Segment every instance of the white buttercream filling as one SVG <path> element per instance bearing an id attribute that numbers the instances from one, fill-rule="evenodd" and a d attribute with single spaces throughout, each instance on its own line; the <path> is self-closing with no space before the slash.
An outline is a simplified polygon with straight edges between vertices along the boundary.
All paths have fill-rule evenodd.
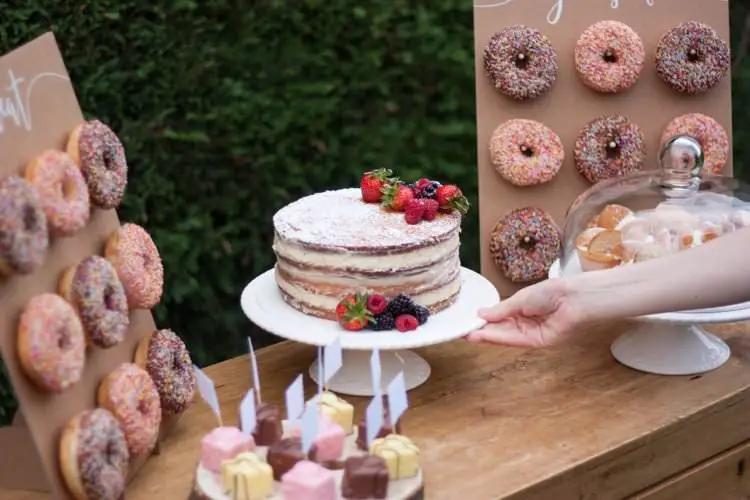
<path id="1" fill-rule="evenodd" d="M 286 241 L 278 237 L 274 239 L 273 249 L 277 256 L 302 264 L 319 267 L 328 267 L 334 269 L 353 269 L 374 272 L 381 272 L 425 266 L 445 259 L 452 253 L 456 253 L 460 245 L 459 233 L 457 232 L 446 241 L 407 252 L 381 255 L 356 252 L 328 252 L 311 249 Z M 332 270 L 329 274 L 335 274 Z"/>

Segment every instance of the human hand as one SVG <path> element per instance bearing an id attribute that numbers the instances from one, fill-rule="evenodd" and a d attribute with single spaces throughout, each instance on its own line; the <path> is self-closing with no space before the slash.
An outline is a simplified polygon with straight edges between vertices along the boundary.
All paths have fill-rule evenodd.
<path id="1" fill-rule="evenodd" d="M 561 279 L 553 279 L 544 281 L 521 290 L 509 298 L 492 307 L 480 310 L 478 315 L 488 323 L 482 328 L 468 334 L 465 339 L 475 343 L 484 342 L 519 347 L 547 347 L 564 342 L 580 329 L 586 319 L 583 312 L 574 299 L 565 281 Z"/>

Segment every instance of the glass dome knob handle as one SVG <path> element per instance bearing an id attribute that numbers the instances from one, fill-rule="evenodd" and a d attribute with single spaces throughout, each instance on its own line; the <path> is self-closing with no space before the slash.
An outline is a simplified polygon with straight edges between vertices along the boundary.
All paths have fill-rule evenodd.
<path id="1" fill-rule="evenodd" d="M 701 180 L 701 172 L 704 162 L 703 148 L 697 140 L 689 136 L 677 136 L 672 138 L 664 144 L 660 152 L 659 161 L 662 174 L 662 187 L 667 190 L 674 190 L 676 194 L 683 194 L 687 191 L 695 191 L 699 188 Z"/>

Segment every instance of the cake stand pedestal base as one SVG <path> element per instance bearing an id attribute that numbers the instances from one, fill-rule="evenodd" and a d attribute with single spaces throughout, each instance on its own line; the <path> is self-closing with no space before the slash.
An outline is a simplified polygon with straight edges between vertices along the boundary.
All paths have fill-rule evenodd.
<path id="1" fill-rule="evenodd" d="M 634 329 L 623 334 L 615 340 L 611 347 L 611 351 L 615 359 L 623 365 L 644 372 L 662 375 L 694 375 L 708 372 L 722 366 L 730 358 L 730 348 L 724 341 L 696 325 L 655 322 L 642 322 Z"/>
<path id="2" fill-rule="evenodd" d="M 343 350 L 342 355 L 342 367 L 326 386 L 329 391 L 342 395 L 370 397 L 374 395 L 372 380 L 370 372 L 370 357 L 373 351 L 363 350 Z M 428 380 L 431 370 L 430 365 L 420 356 L 412 351 L 405 350 L 397 351 L 380 351 L 382 388 L 384 394 L 388 384 L 399 372 L 403 371 L 406 390 L 411 390 L 423 384 Z M 319 362 L 317 358 L 310 366 L 309 371 L 310 376 L 314 382 L 318 383 Z"/>

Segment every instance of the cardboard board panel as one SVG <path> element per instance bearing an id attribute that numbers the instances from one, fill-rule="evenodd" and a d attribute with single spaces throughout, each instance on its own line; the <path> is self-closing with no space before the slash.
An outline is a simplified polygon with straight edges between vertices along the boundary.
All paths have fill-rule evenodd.
<path id="1" fill-rule="evenodd" d="M 584 0 L 475 0 L 474 11 L 477 118 L 479 206 L 482 274 L 497 287 L 502 297 L 507 297 L 522 287 L 505 279 L 493 261 L 489 249 L 489 235 L 496 222 L 510 210 L 532 205 L 550 213 L 562 228 L 567 208 L 590 184 L 574 169 L 573 154 L 575 140 L 581 128 L 597 117 L 610 114 L 622 114 L 638 125 L 645 136 L 647 152 L 646 169 L 655 169 L 661 133 L 669 121 L 682 114 L 696 112 L 707 114 L 724 126 L 731 138 L 731 93 L 729 76 L 706 94 L 687 96 L 673 91 L 657 76 L 654 58 L 657 42 L 665 32 L 683 22 L 700 21 L 713 27 L 724 40 L 729 40 L 729 14 L 727 0 Z M 521 24 L 538 29 L 550 39 L 558 56 L 559 71 L 556 83 L 548 93 L 534 100 L 519 102 L 506 97 L 496 90 L 484 72 L 483 54 L 490 37 L 496 32 L 514 24 Z M 620 94 L 600 94 L 586 87 L 576 72 L 574 61 L 574 47 L 581 33 L 593 23 L 604 20 L 618 20 L 632 27 L 642 38 L 646 51 L 646 61 L 643 71 L 634 87 Z M 499 176 L 490 162 L 489 141 L 495 127 L 514 117 L 539 121 L 551 128 L 561 139 L 565 149 L 565 162 L 558 175 L 551 182 L 533 187 L 514 187 Z M 724 174 L 731 174 L 731 159 Z"/>

